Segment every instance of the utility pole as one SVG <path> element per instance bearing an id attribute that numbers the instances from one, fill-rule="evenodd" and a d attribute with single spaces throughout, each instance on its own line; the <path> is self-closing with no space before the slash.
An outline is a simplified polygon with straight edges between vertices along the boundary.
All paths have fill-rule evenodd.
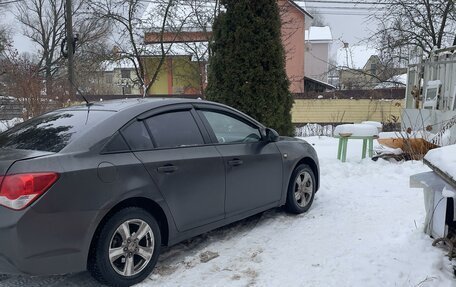
<path id="1" fill-rule="evenodd" d="M 72 0 L 66 0 L 66 38 L 67 46 L 68 68 L 68 75 L 69 85 L 70 99 L 73 100 L 75 95 L 74 90 L 74 46 L 73 44 L 74 40 L 72 22 Z"/>

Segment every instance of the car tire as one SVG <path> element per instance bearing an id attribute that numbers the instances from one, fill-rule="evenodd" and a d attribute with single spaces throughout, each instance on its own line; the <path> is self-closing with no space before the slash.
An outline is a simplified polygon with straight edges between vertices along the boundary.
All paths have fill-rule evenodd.
<path id="1" fill-rule="evenodd" d="M 158 259 L 161 246 L 161 235 L 159 225 L 153 216 L 144 209 L 136 207 L 128 207 L 117 212 L 107 219 L 99 231 L 92 246 L 88 263 L 88 270 L 97 281 L 110 286 L 117 286 L 121 287 L 134 285 L 144 280 L 152 271 Z"/>
<path id="2" fill-rule="evenodd" d="M 302 164 L 297 166 L 293 172 L 290 181 L 287 193 L 287 198 L 285 208 L 288 212 L 298 214 L 305 212 L 310 208 L 313 202 L 316 190 L 316 184 L 315 175 L 312 169 L 308 165 Z"/>

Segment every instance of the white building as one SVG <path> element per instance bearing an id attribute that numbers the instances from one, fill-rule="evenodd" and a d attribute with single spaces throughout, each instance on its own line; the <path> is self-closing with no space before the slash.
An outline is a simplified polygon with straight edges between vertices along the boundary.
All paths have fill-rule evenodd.
<path id="1" fill-rule="evenodd" d="M 305 58 L 305 73 L 306 77 L 325 82 L 328 83 L 328 76 L 330 69 L 330 56 L 331 48 L 333 40 L 331 30 L 329 26 L 319 27 L 312 26 L 307 30 L 305 32 L 305 43 L 306 47 Z"/>

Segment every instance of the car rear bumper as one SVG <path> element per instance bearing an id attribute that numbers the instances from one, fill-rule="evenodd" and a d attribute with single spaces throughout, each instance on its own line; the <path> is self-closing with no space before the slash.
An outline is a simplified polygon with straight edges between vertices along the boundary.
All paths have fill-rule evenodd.
<path id="1" fill-rule="evenodd" d="M 83 271 L 86 267 L 88 251 L 90 244 L 88 236 L 88 231 L 93 214 L 89 212 L 69 213 L 38 213 L 30 208 L 23 211 L 14 211 L 0 206 L 0 274 L 16 274 L 43 275 L 60 274 Z"/>
<path id="2" fill-rule="evenodd" d="M 3 274 L 15 274 L 20 273 L 17 268 L 13 263 L 9 261 L 9 259 L 1 255 L 0 256 L 0 273 Z"/>

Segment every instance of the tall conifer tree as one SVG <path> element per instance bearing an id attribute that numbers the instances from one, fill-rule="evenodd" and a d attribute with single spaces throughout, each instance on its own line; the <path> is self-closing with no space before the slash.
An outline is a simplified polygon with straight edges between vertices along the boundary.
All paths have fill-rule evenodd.
<path id="1" fill-rule="evenodd" d="M 276 0 L 221 0 L 225 8 L 225 12 L 220 13 L 213 26 L 213 42 L 211 46 L 211 57 L 209 61 L 208 84 L 206 94 L 208 99 L 232 106 L 255 118 L 267 126 L 276 129 L 281 135 L 292 135 L 291 117 L 290 112 L 293 101 L 288 89 L 289 85 L 285 70 L 285 59 L 284 50 L 281 39 L 281 21 Z"/>

